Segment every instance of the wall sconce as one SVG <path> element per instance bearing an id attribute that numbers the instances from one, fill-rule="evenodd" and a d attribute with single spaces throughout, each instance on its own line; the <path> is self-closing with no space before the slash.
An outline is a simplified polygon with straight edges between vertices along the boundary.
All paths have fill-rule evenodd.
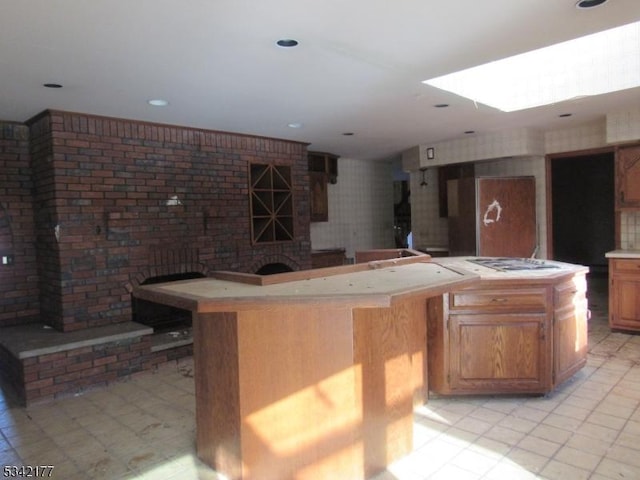
<path id="1" fill-rule="evenodd" d="M 421 187 L 423 188 L 429 185 L 428 184 L 428 183 L 425 176 L 426 174 L 427 168 L 425 167 L 421 168 L 420 169 L 420 170 L 422 174 L 422 180 L 420 184 Z"/>
<path id="2" fill-rule="evenodd" d="M 427 159 L 429 160 L 433 160 L 435 157 L 435 151 L 434 147 L 428 147 L 426 150 Z"/>

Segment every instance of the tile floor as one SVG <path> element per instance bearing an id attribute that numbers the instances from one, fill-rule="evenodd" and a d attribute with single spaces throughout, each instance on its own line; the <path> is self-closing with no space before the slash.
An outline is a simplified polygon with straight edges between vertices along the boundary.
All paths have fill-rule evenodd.
<path id="1" fill-rule="evenodd" d="M 415 413 L 415 450 L 411 455 L 391 466 L 374 480 L 477 480 L 550 479 L 575 480 L 640 479 L 640 336 L 610 332 L 606 324 L 607 305 L 606 279 L 589 281 L 590 306 L 594 314 L 589 327 L 590 352 L 587 366 L 557 390 L 545 397 L 483 397 L 433 398 Z M 6 391 L 0 398 L 0 465 L 54 465 L 52 478 L 68 480 L 79 479 L 219 479 L 217 475 L 195 458 L 194 385 L 191 358 L 144 375 L 75 397 L 26 408 L 16 406 Z"/>

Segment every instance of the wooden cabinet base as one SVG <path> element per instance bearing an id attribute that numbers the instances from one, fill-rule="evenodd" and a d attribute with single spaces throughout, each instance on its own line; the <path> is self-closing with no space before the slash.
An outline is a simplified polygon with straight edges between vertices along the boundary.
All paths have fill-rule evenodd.
<path id="1" fill-rule="evenodd" d="M 428 357 L 430 389 L 440 394 L 545 394 L 573 375 L 585 365 L 587 352 L 587 306 L 585 273 L 579 274 L 529 285 L 526 281 L 515 282 L 485 281 L 479 285 L 451 292 L 428 301 Z"/>
<path id="2" fill-rule="evenodd" d="M 364 479 L 382 470 L 391 462 L 412 451 L 413 404 L 426 402 L 426 299 L 422 297 L 398 302 L 393 307 L 357 309 L 332 307 L 314 308 L 290 306 L 230 313 L 194 313 L 194 347 L 198 457 L 217 471 L 233 479 Z"/>

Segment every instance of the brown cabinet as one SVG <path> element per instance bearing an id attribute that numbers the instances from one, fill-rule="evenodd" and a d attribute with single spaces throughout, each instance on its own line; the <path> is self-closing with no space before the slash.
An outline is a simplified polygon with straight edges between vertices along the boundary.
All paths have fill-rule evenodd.
<path id="1" fill-rule="evenodd" d="M 310 182 L 310 220 L 313 222 L 324 222 L 328 221 L 328 192 L 327 187 L 328 183 L 336 184 L 338 172 L 337 165 L 338 156 L 329 153 L 319 152 L 308 152 L 308 163 Z"/>
<path id="2" fill-rule="evenodd" d="M 484 281 L 479 285 L 448 293 L 428 300 L 428 364 L 430 389 L 438 393 L 448 394 L 546 393 L 580 369 L 586 363 L 587 314 L 585 274 L 580 274 L 555 285 L 551 282 L 533 285 L 525 282 Z"/>
<path id="3" fill-rule="evenodd" d="M 568 379 L 585 365 L 588 346 L 588 333 L 587 329 L 588 315 L 588 307 L 586 295 L 587 287 L 585 275 L 579 275 L 554 286 L 553 348 L 553 384 L 557 385 Z"/>
<path id="4" fill-rule="evenodd" d="M 345 249 L 339 248 L 329 249 L 312 250 L 311 254 L 312 264 L 312 268 L 321 268 L 339 266 L 344 265 L 346 260 L 345 253 Z"/>
<path id="5" fill-rule="evenodd" d="M 617 151 L 616 161 L 616 205 L 616 209 L 640 209 L 640 146 L 627 147 L 621 148 Z"/>
<path id="6" fill-rule="evenodd" d="M 635 331 L 640 331 L 640 259 L 631 259 L 609 258 L 609 326 L 613 329 Z"/>

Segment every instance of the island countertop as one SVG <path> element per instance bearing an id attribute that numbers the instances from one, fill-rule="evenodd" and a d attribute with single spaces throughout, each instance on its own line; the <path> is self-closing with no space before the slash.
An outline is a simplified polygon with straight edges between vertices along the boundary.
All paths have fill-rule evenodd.
<path id="1" fill-rule="evenodd" d="M 549 260 L 531 259 L 484 257 L 446 257 L 436 259 L 437 263 L 443 266 L 477 274 L 481 280 L 504 280 L 516 282 L 524 281 L 528 283 L 545 283 L 550 280 L 555 281 L 562 277 L 588 271 L 588 267 L 580 265 Z M 499 266 L 501 259 L 506 264 L 503 269 Z M 514 265 L 510 262 L 516 263 L 519 265 Z"/>
<path id="2" fill-rule="evenodd" d="M 640 250 L 636 249 L 618 249 L 605 253 L 605 258 L 622 258 L 635 259 L 640 258 Z"/>
<path id="3" fill-rule="evenodd" d="M 434 296 L 458 287 L 463 287 L 479 280 L 478 274 L 470 271 L 459 269 L 457 265 L 444 265 L 431 261 L 428 256 L 416 256 L 341 267 L 334 267 L 264 276 L 227 272 L 215 272 L 212 277 L 136 287 L 134 293 L 135 297 L 197 312 L 224 311 L 230 309 L 254 308 L 256 304 L 307 304 L 320 303 L 347 304 L 352 307 L 380 307 L 389 306 L 398 299 L 413 295 Z"/>

